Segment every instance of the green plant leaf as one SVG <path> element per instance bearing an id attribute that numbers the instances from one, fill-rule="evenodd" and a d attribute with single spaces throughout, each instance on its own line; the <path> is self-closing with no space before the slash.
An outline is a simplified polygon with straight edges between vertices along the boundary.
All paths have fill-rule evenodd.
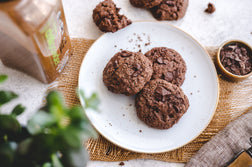
<path id="1" fill-rule="evenodd" d="M 55 154 L 59 148 L 58 142 L 55 137 L 55 135 L 47 134 L 37 134 L 39 135 L 35 135 L 30 138 L 28 138 L 20 143 L 18 149 L 18 155 L 20 155 L 25 158 L 29 161 L 34 161 L 41 164 L 41 163 L 50 162 L 51 158 L 51 156 L 54 152 Z"/>
<path id="2" fill-rule="evenodd" d="M 1 74 L 0 77 L 0 84 L 7 80 L 8 78 L 8 76 L 3 74 Z"/>
<path id="3" fill-rule="evenodd" d="M 43 164 L 42 167 L 53 167 L 53 165 L 51 163 L 47 162 Z"/>
<path id="4" fill-rule="evenodd" d="M 1 166 L 7 167 L 11 167 L 13 164 L 15 153 L 17 146 L 17 144 L 13 142 L 9 142 L 5 143 L 1 143 L 0 146 L 0 158 Z"/>
<path id="5" fill-rule="evenodd" d="M 23 113 L 25 109 L 25 107 L 20 104 L 18 104 L 12 111 L 11 115 L 15 116 L 15 117 Z"/>
<path id="6" fill-rule="evenodd" d="M 51 106 L 64 107 L 64 101 L 60 93 L 56 91 L 53 91 L 49 92 L 46 99 L 47 99 L 47 105 Z"/>
<path id="7" fill-rule="evenodd" d="M 71 167 L 79 167 L 84 166 L 82 167 L 86 166 L 89 158 L 87 151 L 83 148 L 85 147 L 81 147 L 81 148 L 77 150 L 73 150 L 66 152 L 63 153 L 62 159 L 62 163 L 64 166 Z"/>
<path id="8" fill-rule="evenodd" d="M 99 106 L 100 101 L 97 94 L 95 93 L 92 94 L 91 97 L 87 98 L 85 95 L 84 91 L 83 90 L 79 90 L 77 93 L 81 101 L 82 99 L 85 103 L 85 109 L 87 108 L 91 108 L 95 110 L 99 109 L 98 108 L 98 104 Z"/>
<path id="9" fill-rule="evenodd" d="M 82 125 L 82 127 L 84 134 L 85 139 L 90 138 L 88 137 L 97 138 L 98 136 L 98 135 L 96 131 L 90 123 L 83 122 Z"/>
<path id="10" fill-rule="evenodd" d="M 6 103 L 7 103 L 12 100 L 18 97 L 18 95 L 13 92 L 9 91 L 0 91 L 0 106 Z"/>
<path id="11" fill-rule="evenodd" d="M 53 154 L 52 157 L 52 161 L 53 167 L 63 167 L 63 166 L 60 161 L 56 154 Z"/>
<path id="12" fill-rule="evenodd" d="M 66 146 L 70 147 L 67 149 L 76 149 L 80 148 L 82 144 L 81 141 L 81 135 L 82 131 L 81 131 L 76 128 L 72 126 L 68 126 L 64 131 L 62 134 L 63 135 L 63 139 L 65 142 Z"/>
<path id="13" fill-rule="evenodd" d="M 87 120 L 86 115 L 85 115 L 82 107 L 78 106 L 76 106 L 72 107 L 72 108 L 68 110 L 68 114 L 71 119 L 72 122 L 79 122 L 85 120 Z"/>
<path id="14" fill-rule="evenodd" d="M 100 101 L 97 94 L 95 93 L 93 93 L 90 98 L 86 98 L 85 100 L 86 106 L 86 108 L 91 108 L 95 110 L 99 109 L 98 108 L 98 104 L 99 106 Z"/>
<path id="15" fill-rule="evenodd" d="M 76 93 L 77 91 L 77 95 L 79 98 L 83 98 L 84 101 L 85 97 L 85 94 L 83 90 L 78 90 L 77 88 Z"/>
<path id="16" fill-rule="evenodd" d="M 21 126 L 19 122 L 18 122 L 16 118 L 11 115 L 0 115 L 0 137 L 4 136 L 5 135 L 9 136 L 8 135 L 12 136 L 16 135 L 16 134 L 21 132 Z"/>
<path id="17" fill-rule="evenodd" d="M 47 129 L 46 128 L 51 126 L 52 125 L 56 123 L 56 119 L 55 118 L 52 114 L 44 112 L 45 111 L 40 111 L 36 113 L 28 122 L 27 128 L 30 133 L 34 135 L 40 133 L 46 132 Z"/>
<path id="18" fill-rule="evenodd" d="M 18 148 L 18 154 L 23 156 L 29 154 L 30 149 L 33 141 L 32 137 L 28 138 L 27 138 L 19 143 Z"/>

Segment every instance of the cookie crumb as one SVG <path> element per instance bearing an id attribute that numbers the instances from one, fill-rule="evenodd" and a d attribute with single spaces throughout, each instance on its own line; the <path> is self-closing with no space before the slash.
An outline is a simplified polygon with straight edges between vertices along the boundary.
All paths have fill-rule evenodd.
<path id="1" fill-rule="evenodd" d="M 150 42 L 146 43 L 145 42 L 145 46 L 151 45 L 150 44 Z"/>
<path id="2" fill-rule="evenodd" d="M 133 39 L 131 39 L 130 38 L 129 43 L 133 42 Z"/>
<path id="3" fill-rule="evenodd" d="M 119 164 L 120 166 L 124 166 L 126 164 L 124 162 L 120 162 Z"/>
<path id="4" fill-rule="evenodd" d="M 194 75 L 193 77 L 196 78 L 198 76 Z"/>
<path id="5" fill-rule="evenodd" d="M 123 51 L 123 49 L 120 49 L 120 51 Z"/>
<path id="6" fill-rule="evenodd" d="M 147 38 L 148 42 L 144 44 L 146 45 L 144 46 L 147 46 L 151 44 L 150 37 L 149 35 Z"/>
<path id="7" fill-rule="evenodd" d="M 141 48 L 139 51 L 140 52 L 142 52 Z"/>
<path id="8" fill-rule="evenodd" d="M 201 90 L 197 90 L 198 94 L 200 91 Z"/>
<path id="9" fill-rule="evenodd" d="M 110 126 L 113 126 L 111 125 L 113 124 L 109 123 Z"/>
<path id="10" fill-rule="evenodd" d="M 208 3 L 208 8 L 205 9 L 205 12 L 210 14 L 214 13 L 216 9 L 214 5 L 212 3 Z"/>
<path id="11" fill-rule="evenodd" d="M 129 104 L 129 106 L 132 106 L 132 104 Z"/>
<path id="12" fill-rule="evenodd" d="M 139 49 L 141 46 L 140 44 L 137 45 Z"/>
<path id="13" fill-rule="evenodd" d="M 134 37 L 136 34 L 137 33 L 133 33 Z"/>
<path id="14" fill-rule="evenodd" d="M 142 133 L 142 130 L 139 130 L 140 133 Z"/>
<path id="15" fill-rule="evenodd" d="M 114 45 L 115 49 L 117 46 L 118 45 Z"/>
<path id="16" fill-rule="evenodd" d="M 126 114 L 123 114 L 123 118 L 125 115 Z"/>
<path id="17" fill-rule="evenodd" d="M 107 150 L 106 155 L 109 155 L 111 151 L 111 146 L 109 146 Z"/>
<path id="18" fill-rule="evenodd" d="M 141 42 L 142 41 L 141 36 L 137 36 L 138 40 Z"/>
<path id="19" fill-rule="evenodd" d="M 193 95 L 193 93 L 190 93 L 190 95 Z"/>

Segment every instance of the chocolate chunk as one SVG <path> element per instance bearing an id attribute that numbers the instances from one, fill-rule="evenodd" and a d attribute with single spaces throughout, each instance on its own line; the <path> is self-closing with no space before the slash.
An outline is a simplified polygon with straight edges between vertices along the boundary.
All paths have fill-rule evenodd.
<path id="1" fill-rule="evenodd" d="M 173 7 L 175 6 L 175 2 L 173 1 L 167 1 L 167 5 Z"/>
<path id="2" fill-rule="evenodd" d="M 118 61 L 116 59 L 113 64 L 115 69 L 117 69 L 119 66 Z"/>
<path id="3" fill-rule="evenodd" d="M 134 70 L 137 71 L 141 69 L 141 68 L 140 64 L 134 64 L 133 67 L 134 65 Z"/>
<path id="4" fill-rule="evenodd" d="M 231 45 L 227 46 L 227 48 L 231 48 L 231 50 L 234 50 L 238 47 L 235 45 Z"/>
<path id="5" fill-rule="evenodd" d="M 157 61 L 159 64 L 163 64 L 164 62 L 163 63 L 163 58 L 162 57 L 158 57 L 157 60 Z"/>
<path id="6" fill-rule="evenodd" d="M 209 8 L 205 9 L 205 12 L 210 14 L 214 13 L 216 9 L 215 10 L 215 6 L 211 3 L 208 3 L 208 7 Z"/>
<path id="7" fill-rule="evenodd" d="M 238 57 L 240 56 L 236 56 L 234 60 L 239 62 L 240 61 L 242 60 Z"/>
<path id="8" fill-rule="evenodd" d="M 170 95 L 172 93 L 163 87 L 159 86 L 155 89 L 155 97 L 157 101 L 162 101 L 163 103 L 166 99 L 166 95 Z"/>
<path id="9" fill-rule="evenodd" d="M 163 87 L 160 87 L 160 86 L 156 88 L 155 92 L 163 96 L 171 94 L 172 93 Z"/>
<path id="10" fill-rule="evenodd" d="M 122 51 L 121 53 L 121 57 L 128 57 L 132 56 L 132 54 L 126 51 Z"/>
<path id="11" fill-rule="evenodd" d="M 166 72 L 168 73 L 164 73 L 164 79 L 169 82 L 173 80 L 173 74 L 170 72 Z"/>

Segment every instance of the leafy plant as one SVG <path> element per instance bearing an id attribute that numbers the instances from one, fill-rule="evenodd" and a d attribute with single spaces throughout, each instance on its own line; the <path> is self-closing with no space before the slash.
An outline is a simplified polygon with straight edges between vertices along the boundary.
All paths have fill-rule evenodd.
<path id="1" fill-rule="evenodd" d="M 96 137 L 97 134 L 90 124 L 84 112 L 82 107 L 78 106 L 68 107 L 65 104 L 61 95 L 57 91 L 52 91 L 47 96 L 46 101 L 46 105 L 37 112 L 28 122 L 27 126 L 22 127 L 16 118 L 18 115 L 22 114 L 25 109 L 22 105 L 18 105 L 15 107 L 10 115 L 0 115 L 0 158 L 1 166 L 12 167 L 12 166 L 43 167 L 61 167 L 65 166 L 70 167 L 81 166 L 85 166 L 89 156 L 83 146 L 84 140 L 90 137 Z M 85 98 L 83 91 L 82 94 L 83 99 L 85 99 L 86 107 L 94 108 L 98 105 L 99 101 L 95 93 L 89 98 Z M 16 94 L 12 92 L 0 91 L 5 96 L 1 96 L 0 104 L 3 105 L 15 98 L 18 98 Z"/>
<path id="2" fill-rule="evenodd" d="M 7 80 L 8 78 L 8 76 L 6 75 L 2 75 L 4 74 L 0 75 L 0 83 L 1 83 Z"/>

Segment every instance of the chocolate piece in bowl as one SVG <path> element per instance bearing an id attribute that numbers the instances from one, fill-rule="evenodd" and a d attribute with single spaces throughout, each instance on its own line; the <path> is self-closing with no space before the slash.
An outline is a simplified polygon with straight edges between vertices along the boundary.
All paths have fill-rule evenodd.
<path id="1" fill-rule="evenodd" d="M 155 79 L 157 80 L 152 80 L 144 86 L 143 90 L 137 95 L 135 102 L 137 112 L 137 116 L 144 122 L 151 127 L 159 129 L 166 129 L 170 128 L 179 121 L 180 118 L 182 117 L 189 107 L 189 101 L 185 94 L 183 93 L 182 89 L 177 86 L 166 81 L 161 79 Z"/>
<path id="2" fill-rule="evenodd" d="M 137 94 L 151 78 L 153 72 L 152 65 L 151 61 L 141 53 L 139 52 L 121 51 L 114 55 L 110 60 L 106 66 L 103 72 L 103 81 L 105 85 L 108 89 L 109 90 L 115 93 L 122 94 L 124 94 L 128 96 Z"/>
<path id="3" fill-rule="evenodd" d="M 115 4 L 112 0 L 107 0 L 100 2 L 93 11 L 93 19 L 95 23 L 99 28 L 101 31 L 106 32 L 115 32 L 131 24 L 132 23 L 131 20 L 127 19 L 127 17 L 123 15 L 119 14 L 120 8 L 117 8 Z"/>
<path id="4" fill-rule="evenodd" d="M 158 5 L 163 1 L 161 0 L 130 0 L 130 2 L 133 6 L 141 8 L 151 8 Z"/>
<path id="5" fill-rule="evenodd" d="M 156 47 L 145 53 L 145 56 L 149 58 L 152 61 L 153 65 L 153 74 L 152 79 L 159 79 L 157 78 L 163 79 L 169 82 L 178 86 L 181 86 L 185 80 L 186 66 L 185 62 L 179 53 L 172 49 L 171 49 L 164 47 Z"/>
<path id="6" fill-rule="evenodd" d="M 151 11 L 154 17 L 159 20 L 177 20 L 183 18 L 187 10 L 188 4 L 188 0 L 163 0 L 159 5 L 152 8 L 151 7 Z"/>
<path id="7" fill-rule="evenodd" d="M 220 61 L 224 68 L 231 73 L 237 75 L 246 75 L 252 72 L 252 56 L 251 49 L 241 43 L 236 42 L 230 44 L 224 45 L 220 51 Z"/>

